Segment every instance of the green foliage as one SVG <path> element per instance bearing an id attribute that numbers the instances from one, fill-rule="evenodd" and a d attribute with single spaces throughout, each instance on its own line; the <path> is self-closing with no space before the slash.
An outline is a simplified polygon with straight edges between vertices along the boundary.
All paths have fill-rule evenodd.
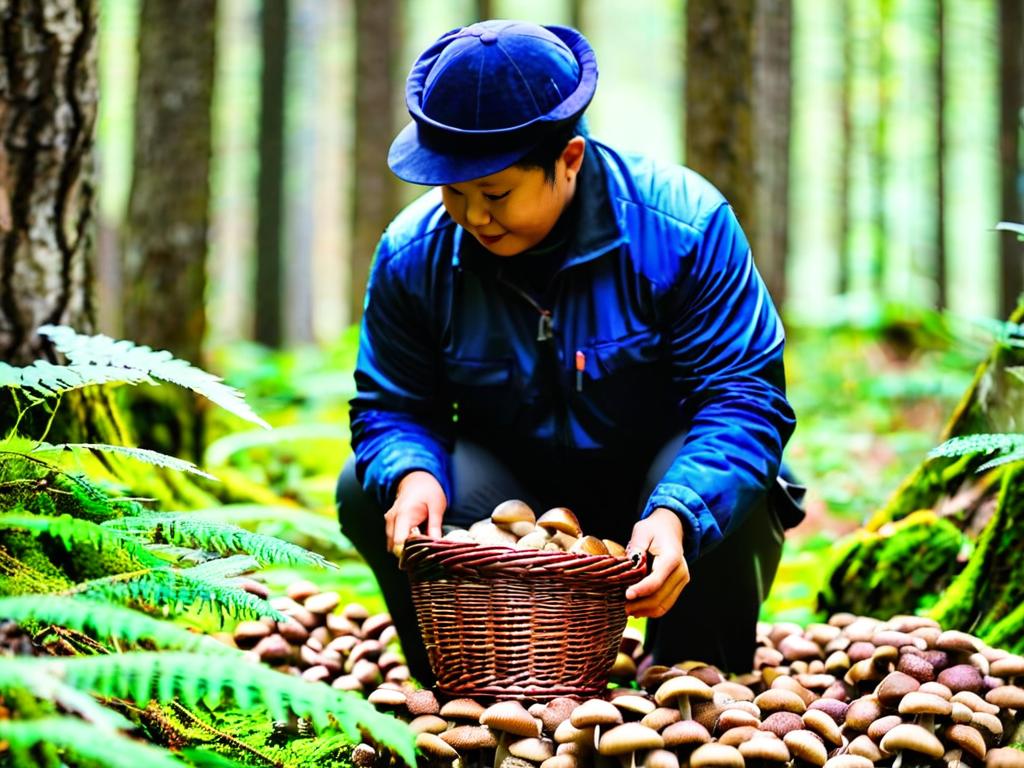
<path id="1" fill-rule="evenodd" d="M 157 619 L 127 608 L 77 597 L 50 596 L 43 600 L 36 596 L 15 597 L 0 597 L 0 616 L 19 623 L 32 620 L 86 632 L 99 639 L 109 639 L 136 644 L 146 640 L 159 648 L 173 649 L 230 655 L 238 652 L 206 635 L 194 633 L 169 622 Z"/>
<path id="2" fill-rule="evenodd" d="M 117 445 L 88 443 L 65 443 L 55 445 L 41 444 L 32 452 L 61 451 L 103 453 L 109 453 L 143 462 L 150 465 L 193 474 L 211 480 L 217 480 L 214 476 L 198 468 L 191 462 L 148 449 Z"/>
<path id="3" fill-rule="evenodd" d="M 127 340 L 116 341 L 104 335 L 83 335 L 66 326 L 43 325 L 38 331 L 49 338 L 58 350 L 68 358 L 72 365 L 85 366 L 87 370 L 124 371 L 133 383 L 156 379 L 176 384 L 199 394 L 244 420 L 269 428 L 268 424 L 253 412 L 245 402 L 241 393 L 233 387 L 223 384 L 221 378 L 195 367 L 186 361 L 176 359 L 169 351 L 155 351 L 147 346 L 138 346 Z"/>
<path id="4" fill-rule="evenodd" d="M 62 544 L 69 551 L 74 550 L 84 545 L 100 551 L 105 550 L 119 550 L 131 557 L 137 567 L 149 567 L 163 565 L 163 561 L 135 542 L 128 539 L 116 531 L 86 520 L 78 520 L 67 514 L 56 517 L 13 512 L 0 515 L 0 531 L 7 529 L 18 529 L 27 531 L 36 536 L 45 534 Z"/>
<path id="5" fill-rule="evenodd" d="M 39 745 L 62 748 L 81 759 L 92 760 L 109 768 L 137 768 L 144 765 L 148 768 L 181 768 L 182 764 L 169 752 L 138 741 L 109 728 L 101 728 L 72 717 L 53 716 L 38 719 L 26 720 L 0 720 L 0 739 L 9 742 L 12 754 L 26 753 Z"/>
<path id="6" fill-rule="evenodd" d="M 175 545 L 206 550 L 222 554 L 243 552 L 253 555 L 261 565 L 277 564 L 292 565 L 310 564 L 322 567 L 331 567 L 330 563 L 320 556 L 295 545 L 271 537 L 260 535 L 232 525 L 196 519 L 189 513 L 177 514 L 151 513 L 137 516 L 121 518 L 103 523 L 104 527 L 120 531 L 140 541 L 165 542 Z"/>
<path id="7" fill-rule="evenodd" d="M 214 708 L 229 696 L 235 706 L 245 710 L 266 709 L 274 719 L 286 719 L 290 714 L 311 719 L 318 732 L 337 727 L 351 740 L 359 739 L 361 729 L 366 729 L 382 744 L 393 750 L 411 766 L 415 765 L 412 733 L 399 721 L 379 713 L 361 697 L 276 672 L 262 665 L 229 656 L 219 657 L 213 664 L 208 656 L 183 652 L 129 653 L 69 659 L 0 659 L 0 689 L 26 686 L 26 680 L 41 673 L 54 676 L 70 686 L 96 695 L 126 699 L 144 706 L 152 700 L 162 703 L 180 702 L 189 708 L 202 704 Z"/>
<path id="8" fill-rule="evenodd" d="M 977 471 L 984 471 L 992 468 L 1024 459 L 1024 434 L 972 434 L 952 438 L 939 445 L 928 454 L 929 458 L 970 456 L 976 454 L 997 452 L 1003 455 L 982 464 Z"/>

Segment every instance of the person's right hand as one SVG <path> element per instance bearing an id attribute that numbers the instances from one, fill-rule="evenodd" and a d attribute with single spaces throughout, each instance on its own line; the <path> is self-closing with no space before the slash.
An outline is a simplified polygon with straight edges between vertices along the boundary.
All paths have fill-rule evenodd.
<path id="1" fill-rule="evenodd" d="M 394 504 L 385 515 L 386 534 L 388 551 L 400 556 L 405 541 L 414 527 L 420 526 L 425 522 L 428 536 L 438 538 L 442 536 L 441 523 L 447 504 L 445 494 L 440 484 L 432 474 L 419 470 L 406 474 L 400 481 Z"/>

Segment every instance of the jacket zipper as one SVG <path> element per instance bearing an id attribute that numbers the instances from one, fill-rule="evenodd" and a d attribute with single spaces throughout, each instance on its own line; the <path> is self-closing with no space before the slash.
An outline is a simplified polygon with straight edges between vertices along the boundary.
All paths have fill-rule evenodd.
<path id="1" fill-rule="evenodd" d="M 532 297 L 518 286 L 504 279 L 499 269 L 497 276 L 498 282 L 510 289 L 530 304 L 539 313 L 538 324 L 537 342 L 553 342 L 554 337 L 553 330 L 553 314 L 551 310 L 545 308 Z M 570 441 L 567 413 L 568 404 L 559 379 L 555 381 L 555 408 L 556 430 L 560 446 L 569 447 Z M 554 371 L 561 371 L 561 362 L 558 358 L 558 351 L 554 343 L 548 345 L 554 365 Z"/>

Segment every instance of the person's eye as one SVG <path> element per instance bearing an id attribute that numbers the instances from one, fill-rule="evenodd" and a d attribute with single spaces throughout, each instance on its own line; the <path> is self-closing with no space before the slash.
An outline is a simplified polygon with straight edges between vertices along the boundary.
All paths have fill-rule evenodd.
<path id="1" fill-rule="evenodd" d="M 492 201 L 496 201 L 504 198 L 508 195 L 510 191 L 507 191 L 500 194 L 485 194 L 485 198 Z"/>

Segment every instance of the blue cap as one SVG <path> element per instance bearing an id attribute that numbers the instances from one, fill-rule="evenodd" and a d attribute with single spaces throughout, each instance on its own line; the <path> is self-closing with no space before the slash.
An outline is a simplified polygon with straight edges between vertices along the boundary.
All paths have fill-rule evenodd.
<path id="1" fill-rule="evenodd" d="M 575 29 L 517 21 L 491 20 L 454 30 L 437 39 L 417 60 L 406 82 L 406 103 L 413 120 L 399 134 L 390 147 L 388 165 L 399 178 L 416 184 L 437 185 L 456 183 L 486 176 L 511 166 L 559 128 L 578 119 L 592 99 L 597 83 L 596 57 L 586 38 Z"/>

